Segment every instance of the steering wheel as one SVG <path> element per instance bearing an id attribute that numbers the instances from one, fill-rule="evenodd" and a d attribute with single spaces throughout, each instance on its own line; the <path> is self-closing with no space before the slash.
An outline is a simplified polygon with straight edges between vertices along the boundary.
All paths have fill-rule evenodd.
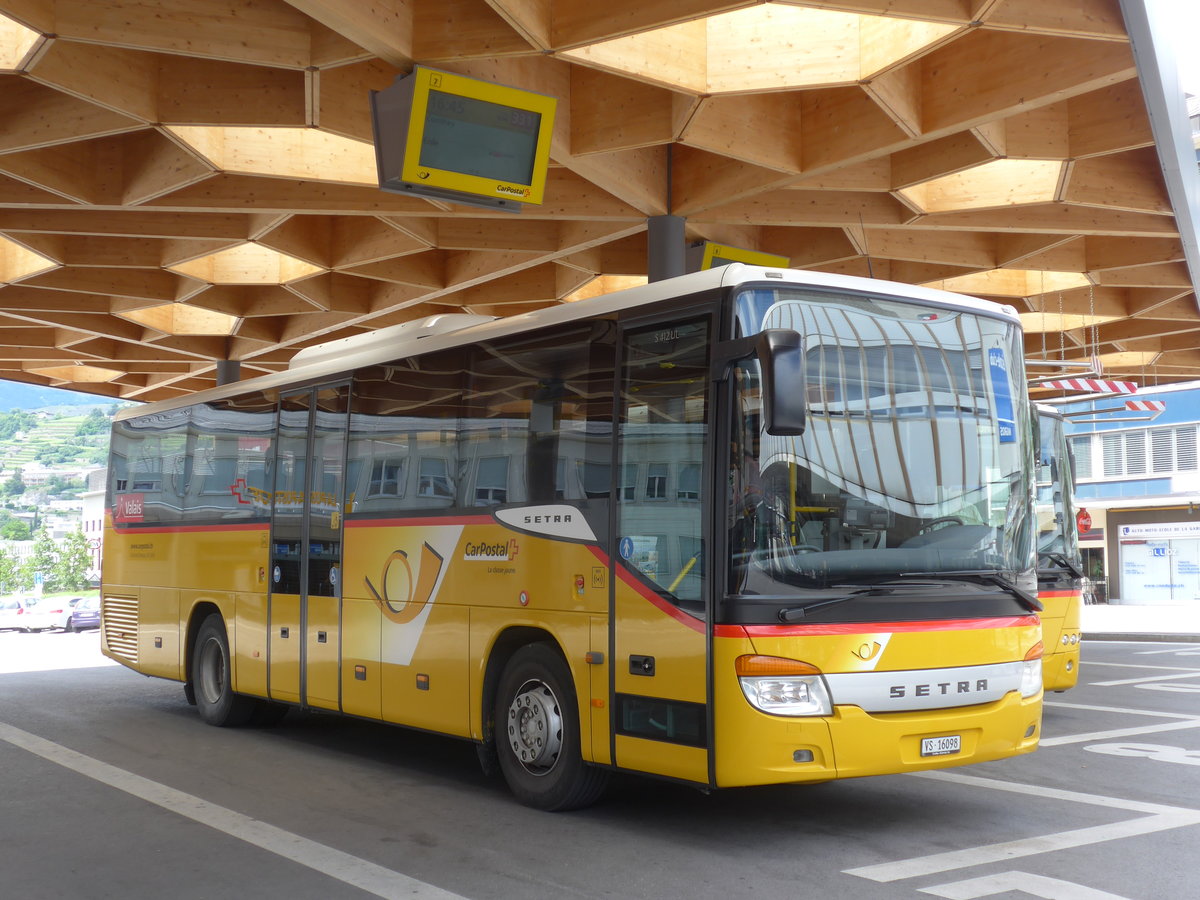
<path id="1" fill-rule="evenodd" d="M 931 520 L 918 530 L 918 534 L 925 534 L 937 529 L 940 525 L 965 525 L 964 521 L 961 517 L 955 516 L 945 516 Z"/>

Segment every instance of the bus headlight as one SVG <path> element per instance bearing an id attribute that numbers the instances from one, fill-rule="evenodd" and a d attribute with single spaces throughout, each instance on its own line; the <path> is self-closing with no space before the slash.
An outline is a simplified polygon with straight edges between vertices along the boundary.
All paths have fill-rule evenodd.
<path id="1" fill-rule="evenodd" d="M 1044 644 L 1040 641 L 1030 649 L 1026 655 L 1023 664 L 1020 692 L 1023 698 L 1027 698 L 1037 695 L 1043 688 L 1042 659 L 1044 651 Z"/>
<path id="2" fill-rule="evenodd" d="M 767 713 L 784 716 L 826 716 L 832 714 L 832 702 L 824 679 L 816 667 L 800 661 L 777 657 L 743 656 L 736 660 L 735 667 L 743 693 L 753 707 Z"/>

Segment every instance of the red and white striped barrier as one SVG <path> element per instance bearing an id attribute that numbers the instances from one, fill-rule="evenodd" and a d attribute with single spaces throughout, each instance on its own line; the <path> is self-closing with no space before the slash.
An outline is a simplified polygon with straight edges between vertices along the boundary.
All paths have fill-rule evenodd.
<path id="1" fill-rule="evenodd" d="M 1042 382 L 1036 386 L 1040 389 L 1076 391 L 1089 393 L 1116 394 L 1135 394 L 1138 390 L 1138 385 L 1132 382 L 1097 379 L 1084 379 L 1066 379 Z"/>
<path id="2" fill-rule="evenodd" d="M 1155 412 L 1161 412 L 1165 410 L 1167 404 L 1163 401 L 1149 400 L 1126 400 L 1124 406 L 1126 410 L 1134 411 Z"/>

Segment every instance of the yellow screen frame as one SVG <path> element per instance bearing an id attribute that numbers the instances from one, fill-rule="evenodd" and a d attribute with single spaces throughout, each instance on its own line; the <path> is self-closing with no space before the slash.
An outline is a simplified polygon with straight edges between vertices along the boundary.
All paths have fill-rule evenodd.
<path id="1" fill-rule="evenodd" d="M 527 204 L 542 204 L 544 197 L 554 116 L 557 100 L 553 97 L 509 86 L 490 83 L 443 71 L 418 66 L 413 69 L 413 97 L 401 176 L 405 182 L 489 198 L 496 198 Z M 541 117 L 536 141 L 531 180 L 529 184 L 510 182 L 423 165 L 419 163 L 431 90 L 493 104 L 511 107 L 537 114 Z"/>
<path id="2" fill-rule="evenodd" d="M 707 270 L 713 267 L 714 259 L 720 259 L 726 262 L 736 262 L 768 268 L 788 268 L 791 260 L 787 257 L 710 242 L 705 242 L 701 265 L 701 270 Z"/>

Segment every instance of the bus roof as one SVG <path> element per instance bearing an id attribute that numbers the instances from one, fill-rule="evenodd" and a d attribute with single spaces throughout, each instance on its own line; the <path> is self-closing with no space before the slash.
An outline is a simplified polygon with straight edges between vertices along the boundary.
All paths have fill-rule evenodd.
<path id="1" fill-rule="evenodd" d="M 490 340 L 539 328 L 604 316 L 647 304 L 716 289 L 754 283 L 818 287 L 858 293 L 881 294 L 941 307 L 974 312 L 1019 322 L 1015 308 L 968 296 L 904 283 L 804 270 L 776 269 L 735 263 L 575 302 L 502 318 L 457 314 L 438 315 L 316 345 L 298 352 L 287 370 L 232 383 L 188 395 L 118 411 L 117 420 L 238 396 L 249 391 L 276 389 L 330 379 L 366 366 L 384 363 L 422 353 Z"/>

